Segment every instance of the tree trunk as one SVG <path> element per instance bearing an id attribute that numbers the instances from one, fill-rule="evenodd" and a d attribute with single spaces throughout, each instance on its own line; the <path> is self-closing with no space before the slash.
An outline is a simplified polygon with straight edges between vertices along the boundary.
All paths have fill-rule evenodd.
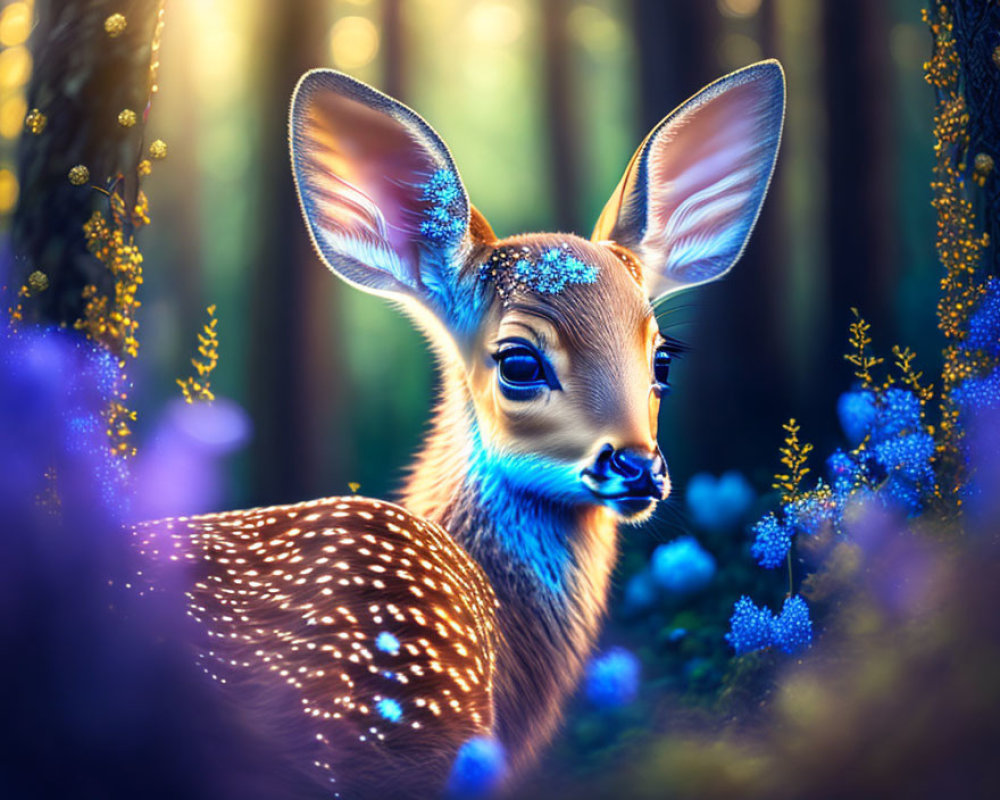
<path id="1" fill-rule="evenodd" d="M 107 290 L 110 277 L 101 263 L 87 252 L 82 226 L 96 207 L 107 209 L 107 196 L 92 187 L 110 189 L 121 175 L 123 183 L 118 187 L 130 208 L 135 203 L 139 179 L 137 167 L 144 154 L 145 117 L 154 78 L 151 67 L 164 1 L 160 0 L 38 0 L 38 22 L 32 36 L 34 70 L 28 90 L 28 108 L 37 108 L 47 117 L 45 126 L 38 134 L 26 131 L 21 138 L 18 164 L 21 193 L 11 228 L 16 262 L 14 280 L 23 283 L 29 273 L 39 269 L 49 278 L 49 288 L 24 303 L 26 319 L 71 324 L 80 317 L 84 306 L 81 290 L 90 283 Z M 105 30 L 106 18 L 115 13 L 125 15 L 126 28 L 114 37 Z M 90 171 L 87 185 L 73 185 L 67 176 L 71 168 L 81 164 Z M 127 109 L 135 113 L 136 123 L 129 128 L 119 123 L 119 113 Z"/>
<path id="2" fill-rule="evenodd" d="M 256 426 L 252 449 L 254 502 L 267 504 L 299 500 L 345 490 L 344 436 L 338 432 L 345 406 L 344 366 L 337 347 L 338 335 L 335 307 L 341 285 L 319 262 L 309 242 L 296 197 L 288 155 L 288 109 L 294 85 L 305 70 L 326 64 L 327 3 L 322 0 L 296 0 L 268 20 L 268 40 L 263 42 L 259 73 L 253 77 L 259 90 L 262 140 L 257 190 L 256 259 L 252 265 L 250 389 L 250 410 Z"/>
<path id="3" fill-rule="evenodd" d="M 580 224 L 579 192 L 579 147 L 573 103 L 574 91 L 567 26 L 569 0 L 551 0 L 542 6 L 545 100 L 548 118 L 547 126 L 549 150 L 548 157 L 553 193 L 555 223 L 558 231 L 575 231 Z"/>
<path id="4" fill-rule="evenodd" d="M 984 229 L 990 235 L 990 244 L 983 256 L 983 262 L 989 274 L 1000 275 L 1000 170 L 1000 3 L 984 3 L 979 0 L 952 0 L 956 49 L 961 61 L 963 92 L 969 112 L 968 128 L 970 143 L 967 165 L 970 170 L 975 170 L 983 181 L 982 206 L 977 210 Z M 983 155 L 990 160 L 982 164 Z M 981 159 L 977 168 L 977 155 Z"/>

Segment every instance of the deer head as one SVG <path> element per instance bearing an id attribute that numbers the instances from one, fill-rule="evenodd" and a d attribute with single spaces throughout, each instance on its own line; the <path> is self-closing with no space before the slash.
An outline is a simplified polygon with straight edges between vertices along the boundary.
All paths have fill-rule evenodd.
<path id="1" fill-rule="evenodd" d="M 521 491 L 567 506 L 604 506 L 626 520 L 643 519 L 671 487 L 656 440 L 658 406 L 667 388 L 672 346 L 658 331 L 653 307 L 674 292 L 720 278 L 739 258 L 756 220 L 773 171 L 784 115 L 784 79 L 779 63 L 770 60 L 740 70 L 713 83 L 668 115 L 639 146 L 589 239 L 567 234 L 531 234 L 499 239 L 472 205 L 447 147 L 433 129 L 410 108 L 343 74 L 322 69 L 307 73 L 296 88 L 291 113 L 293 173 L 312 240 L 326 265 L 350 284 L 401 303 L 423 327 L 447 367 L 463 375 L 475 418 L 473 454 L 494 476 Z"/>

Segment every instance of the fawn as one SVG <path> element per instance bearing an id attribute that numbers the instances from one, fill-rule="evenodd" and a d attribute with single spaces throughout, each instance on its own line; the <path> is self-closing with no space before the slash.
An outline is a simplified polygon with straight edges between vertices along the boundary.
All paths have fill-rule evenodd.
<path id="1" fill-rule="evenodd" d="M 594 644 L 606 603 L 619 523 L 644 521 L 671 487 L 657 440 L 657 415 L 675 345 L 658 331 L 653 304 L 673 292 L 719 278 L 738 260 L 756 220 L 774 168 L 784 116 L 784 77 L 779 63 L 767 60 L 730 74 L 705 88 L 666 117 L 638 148 L 588 240 L 569 234 L 529 234 L 500 239 L 470 202 L 444 142 L 416 112 L 338 71 L 316 70 L 304 75 L 294 92 L 290 123 L 291 165 L 309 233 L 323 262 L 346 282 L 401 304 L 428 338 L 437 356 L 443 385 L 431 428 L 397 504 L 354 496 L 149 523 L 136 531 L 145 553 L 182 552 L 198 571 L 188 610 L 208 631 L 201 662 L 244 709 L 262 709 L 277 736 L 297 740 L 292 753 L 333 794 L 425 797 L 441 794 L 460 746 L 474 736 L 494 737 L 506 751 L 508 785 L 550 738 Z"/>

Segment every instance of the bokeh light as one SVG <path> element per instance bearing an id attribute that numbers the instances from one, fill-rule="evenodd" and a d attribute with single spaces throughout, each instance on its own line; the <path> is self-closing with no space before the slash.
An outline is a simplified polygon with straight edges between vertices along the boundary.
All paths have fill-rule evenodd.
<path id="1" fill-rule="evenodd" d="M 762 47 L 754 38 L 742 33 L 729 33 L 724 36 L 719 46 L 719 52 L 721 60 L 725 68 L 730 69 L 740 68 L 759 60 L 763 57 Z"/>
<path id="2" fill-rule="evenodd" d="M 466 24 L 469 34 L 473 39 L 497 45 L 508 45 L 517 40 L 523 32 L 524 21 L 520 12 L 507 3 L 492 1 L 477 3 L 471 8 L 466 19 Z"/>
<path id="3" fill-rule="evenodd" d="M 598 56 L 619 51 L 623 44 L 624 32 L 617 20 L 598 7 L 589 5 L 579 5 L 571 11 L 567 19 L 567 26 L 571 35 L 576 41 L 593 55 Z"/>
<path id="4" fill-rule="evenodd" d="M 0 136 L 9 139 L 16 139 L 23 129 L 25 117 L 27 113 L 27 105 L 23 94 L 17 93 L 5 99 L 0 105 Z"/>
<path id="5" fill-rule="evenodd" d="M 374 24 L 369 19 L 358 16 L 346 16 L 337 21 L 331 29 L 330 38 L 330 51 L 333 62 L 338 68 L 348 70 L 360 68 L 370 63 L 378 53 L 379 45 L 379 34 Z"/>
<path id="6" fill-rule="evenodd" d="M 726 16 L 740 18 L 753 16 L 759 11 L 761 4 L 761 0 L 718 0 L 718 6 L 721 13 Z"/>
<path id="7" fill-rule="evenodd" d="M 0 45 L 11 47 L 23 44 L 29 36 L 31 28 L 31 8 L 27 2 L 13 2 L 0 12 Z"/>
<path id="8" fill-rule="evenodd" d="M 6 214 L 12 211 L 17 201 L 19 190 L 19 185 L 16 177 L 13 172 L 8 169 L 0 169 L 0 214 Z"/>
<path id="9" fill-rule="evenodd" d="M 7 89 L 19 87 L 25 84 L 30 76 L 32 64 L 32 59 L 27 47 L 19 46 L 11 47 L 0 52 L 0 88 Z"/>

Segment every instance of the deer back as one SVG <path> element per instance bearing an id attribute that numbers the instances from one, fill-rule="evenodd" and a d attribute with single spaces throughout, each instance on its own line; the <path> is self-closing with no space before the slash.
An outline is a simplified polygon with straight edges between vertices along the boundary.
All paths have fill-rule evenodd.
<path id="1" fill-rule="evenodd" d="M 481 569 L 438 525 L 419 519 L 394 504 L 357 497 L 342 497 L 291 505 L 145 523 L 135 531 L 141 552 L 152 559 L 185 562 L 191 571 L 187 610 L 203 631 L 198 658 L 204 671 L 224 686 L 229 696 L 262 735 L 282 737 L 292 757 L 338 792 L 355 787 L 364 797 L 381 788 L 392 796 L 429 796 L 440 790 L 460 745 L 472 736 L 488 734 L 493 724 L 492 687 L 496 644 L 494 595 Z"/>

